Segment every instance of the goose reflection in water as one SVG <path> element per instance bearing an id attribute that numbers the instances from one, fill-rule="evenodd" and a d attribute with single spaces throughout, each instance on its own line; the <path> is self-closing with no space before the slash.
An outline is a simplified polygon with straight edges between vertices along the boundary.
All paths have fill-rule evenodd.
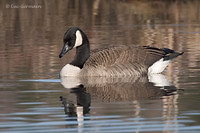
<path id="1" fill-rule="evenodd" d="M 91 101 L 91 97 L 92 97 L 102 102 L 117 102 L 134 101 L 138 100 L 147 99 L 159 98 L 163 96 L 167 96 L 175 94 L 177 92 L 177 88 L 169 82 L 165 76 L 161 74 L 154 74 L 147 77 L 146 76 L 138 78 L 134 77 L 113 78 L 109 77 L 90 77 L 85 78 L 71 77 L 65 77 L 61 78 L 61 83 L 67 90 L 68 96 L 61 96 L 60 99 L 61 100 L 64 107 L 65 114 L 66 114 L 70 117 L 76 117 L 79 122 L 81 117 L 82 121 L 84 115 L 89 113 L 90 109 Z"/>
<path id="2" fill-rule="evenodd" d="M 91 98 L 89 93 L 87 93 L 85 87 L 83 85 L 79 85 L 79 86 L 72 88 L 69 90 L 67 90 L 70 95 L 68 96 L 70 97 L 65 98 L 62 96 L 60 96 L 60 102 L 61 100 L 64 107 L 65 114 L 66 114 L 71 117 L 80 117 L 84 115 L 82 114 L 88 114 L 90 109 L 89 109 L 91 101 Z"/>

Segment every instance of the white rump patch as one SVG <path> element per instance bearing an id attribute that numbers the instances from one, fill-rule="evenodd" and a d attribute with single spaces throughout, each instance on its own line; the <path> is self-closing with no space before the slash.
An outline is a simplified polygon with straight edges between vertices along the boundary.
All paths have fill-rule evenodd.
<path id="1" fill-rule="evenodd" d="M 83 40 L 81 33 L 78 29 L 76 32 L 76 37 L 75 46 L 73 47 L 77 47 L 81 45 Z"/>
<path id="2" fill-rule="evenodd" d="M 78 76 L 81 70 L 80 68 L 69 64 L 68 64 L 64 66 L 60 72 L 60 76 L 62 77 L 67 76 Z"/>
<path id="3" fill-rule="evenodd" d="M 148 68 L 148 74 L 152 74 L 161 73 L 167 66 L 170 62 L 172 60 L 168 60 L 164 61 L 164 58 L 162 58 L 156 62 L 151 66 Z"/>

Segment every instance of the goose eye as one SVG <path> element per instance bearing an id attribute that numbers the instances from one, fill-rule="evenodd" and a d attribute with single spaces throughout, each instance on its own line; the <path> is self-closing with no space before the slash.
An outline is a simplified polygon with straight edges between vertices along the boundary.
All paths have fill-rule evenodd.
<path id="1" fill-rule="evenodd" d="M 70 41 L 68 44 L 69 47 L 73 47 L 73 43 Z"/>
<path id="2" fill-rule="evenodd" d="M 69 42 L 69 46 L 73 46 L 75 43 L 75 37 L 72 37 Z"/>

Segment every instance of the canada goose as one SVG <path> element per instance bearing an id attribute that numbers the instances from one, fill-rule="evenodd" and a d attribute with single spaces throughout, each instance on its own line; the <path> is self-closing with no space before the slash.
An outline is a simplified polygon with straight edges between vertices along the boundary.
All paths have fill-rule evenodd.
<path id="1" fill-rule="evenodd" d="M 183 52 L 179 53 L 167 48 L 162 48 L 162 49 L 154 47 L 146 46 L 122 46 L 100 49 L 94 50 L 90 52 L 89 40 L 86 35 L 81 29 L 76 27 L 73 27 L 68 29 L 64 35 L 64 45 L 60 54 L 59 57 L 60 58 L 66 53 L 72 49 L 76 47 L 76 56 L 72 62 L 64 66 L 60 72 L 60 77 L 67 76 L 107 76 L 111 77 L 124 76 L 138 76 L 148 74 L 156 73 L 160 73 L 163 71 L 173 58 L 183 54 Z"/>

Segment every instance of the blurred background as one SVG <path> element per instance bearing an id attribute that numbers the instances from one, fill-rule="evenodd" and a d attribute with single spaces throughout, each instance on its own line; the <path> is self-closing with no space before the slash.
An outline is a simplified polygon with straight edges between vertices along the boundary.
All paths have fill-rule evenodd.
<path id="1" fill-rule="evenodd" d="M 186 0 L 167 0 L 169 1 L 155 0 L 151 1 L 145 0 L 88 0 L 58 0 L 60 1 L 52 0 L 31 0 L 27 2 L 26 0 L 17 0 L 13 1 L 3 0 L 0 3 L 1 8 L 0 9 L 0 39 L 1 43 L 0 48 L 0 68 L 1 78 L 11 79 L 14 78 L 22 78 L 26 77 L 33 78 L 37 78 L 54 77 L 65 63 L 70 61 L 74 55 L 74 51 L 64 57 L 62 60 L 58 59 L 58 55 L 63 45 L 63 36 L 67 29 L 73 26 L 80 27 L 87 35 L 91 44 L 91 49 L 99 47 L 105 47 L 119 45 L 149 45 L 159 47 L 166 47 L 174 49 L 178 51 L 182 51 L 187 52 L 181 57 L 185 60 L 194 60 L 199 58 L 200 43 L 200 29 L 199 25 L 200 17 L 200 2 L 197 0 L 184 1 Z M 182 68 L 187 67 L 195 67 L 199 66 L 199 62 L 192 63 L 188 62 L 184 64 L 180 62 L 177 66 Z M 38 5 L 42 8 L 16 8 L 17 5 Z M 6 7 L 7 4 L 11 7 Z"/>
<path id="2" fill-rule="evenodd" d="M 111 94 L 109 89 L 98 87 L 92 89 L 86 88 L 87 91 L 77 92 L 75 94 L 91 95 L 92 100 L 91 109 L 87 111 L 88 117 L 97 116 L 113 117 L 124 122 L 129 118 L 143 118 L 151 123 L 156 122 L 160 128 L 160 122 L 163 121 L 163 129 L 151 127 L 150 131 L 170 132 L 171 131 L 177 132 L 182 129 L 194 130 L 198 133 L 200 122 L 200 108 L 199 104 L 200 84 L 200 0 L 58 0 L 1 0 L 0 3 L 0 96 L 0 117 L 1 127 L 6 131 L 22 131 L 23 126 L 30 123 L 37 125 L 28 125 L 37 127 L 38 122 L 57 121 L 69 116 L 62 116 L 63 112 L 63 108 L 59 108 L 61 104 L 58 99 L 62 95 L 69 97 L 72 94 L 62 86 L 57 79 L 61 68 L 72 60 L 75 54 L 75 50 L 70 51 L 61 59 L 57 58 L 63 46 L 63 36 L 67 29 L 73 26 L 81 28 L 85 32 L 89 39 L 91 49 L 121 45 L 146 45 L 170 48 L 185 53 L 173 61 L 167 68 L 164 73 L 169 81 L 176 87 L 183 90 L 184 93 L 159 98 L 150 101 L 148 96 L 139 100 L 134 90 L 130 88 L 130 91 L 116 91 L 115 85 Z M 58 129 L 65 128 L 80 127 L 80 123 L 71 126 L 66 123 L 60 125 L 53 123 Z M 22 82 L 19 80 L 30 80 L 48 79 L 55 79 L 43 83 L 33 82 Z M 22 122 L 20 128 L 12 127 L 13 122 Z M 113 99 L 108 95 L 119 94 Z M 35 128 L 26 128 L 23 131 L 29 131 Z M 105 120 L 106 125 L 111 123 Z M 43 125 L 51 127 L 47 123 Z M 137 123 L 146 125 L 148 123 Z M 94 128 L 100 125 L 93 125 Z M 97 118 L 90 118 L 93 124 L 92 120 Z M 141 91 L 140 95 L 145 94 Z M 140 88 L 145 88 L 145 85 Z M 160 120 L 156 121 L 157 117 Z M 140 119 L 135 120 L 140 122 Z M 38 132 L 43 131 L 38 129 Z M 112 128 L 111 131 L 116 131 Z M 80 87 L 85 90 L 83 86 Z"/>

